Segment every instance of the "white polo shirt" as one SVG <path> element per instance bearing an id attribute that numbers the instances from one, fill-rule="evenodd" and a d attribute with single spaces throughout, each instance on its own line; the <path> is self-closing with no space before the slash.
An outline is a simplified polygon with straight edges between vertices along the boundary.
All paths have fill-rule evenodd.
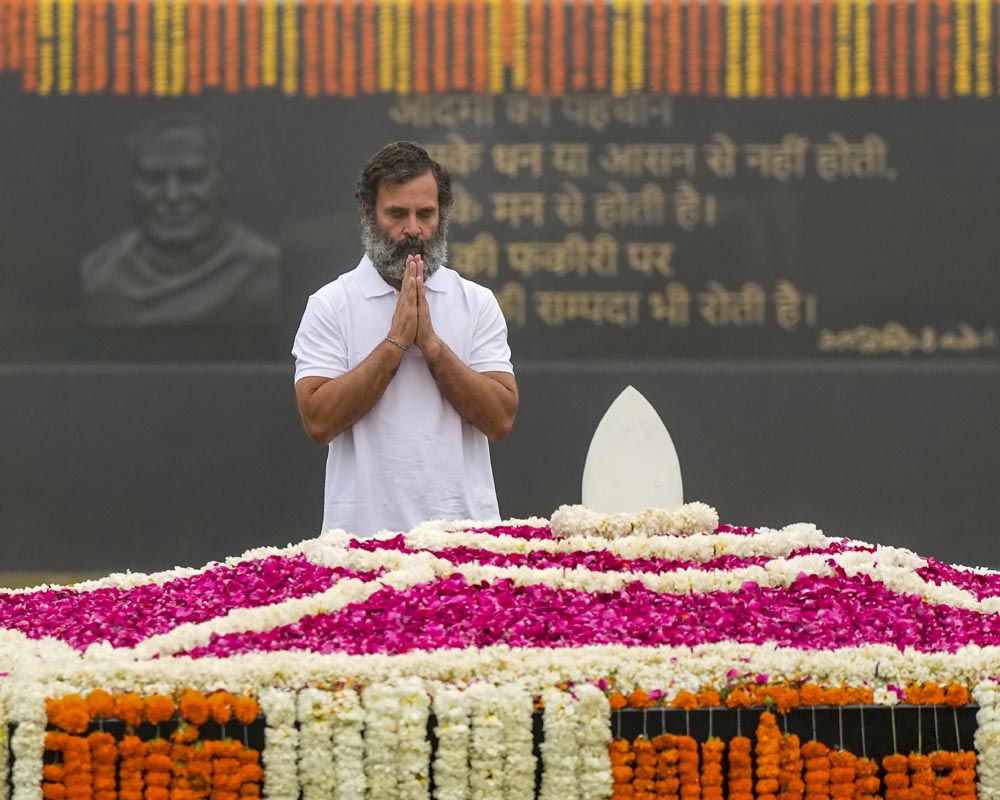
<path id="1" fill-rule="evenodd" d="M 478 428 L 463 419 L 442 395 L 418 347 L 410 347 L 382 397 L 364 417 L 330 442 L 327 462 L 323 529 L 340 528 L 363 538 L 381 530 L 406 531 L 428 519 L 498 520 L 499 514 L 487 437 Z M 399 293 L 380 276 L 366 254 L 358 266 L 317 291 L 309 299 L 294 342 L 295 382 L 305 377 L 335 378 L 358 366 L 387 336 Z M 504 317 L 491 290 L 464 279 L 451 268 L 440 267 L 424 284 L 435 333 L 472 370 L 513 372 Z"/>

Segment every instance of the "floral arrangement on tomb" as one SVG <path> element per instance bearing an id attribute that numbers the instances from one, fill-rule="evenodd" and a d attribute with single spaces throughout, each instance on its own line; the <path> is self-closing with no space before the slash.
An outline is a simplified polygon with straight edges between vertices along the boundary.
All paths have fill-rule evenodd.
<path id="1" fill-rule="evenodd" d="M 778 800 L 985 798 L 1000 794 L 1000 573 L 946 564 L 903 549 L 828 536 L 809 523 L 774 529 L 720 525 L 714 508 L 693 502 L 677 509 L 610 515 L 564 505 L 550 517 L 488 523 L 430 521 L 411 531 L 358 540 L 340 530 L 284 548 L 261 548 L 203 568 L 114 575 L 88 583 L 0 592 L 0 800 L 191 800 L 384 798 L 592 800 L 596 798 Z M 895 715 L 889 751 L 856 752 L 840 737 L 818 734 L 814 709 L 898 709 L 928 709 L 935 731 L 907 752 L 897 752 Z M 787 719 L 801 709 L 813 710 L 812 733 L 792 733 Z M 712 713 L 738 715 L 736 732 L 712 728 Z M 958 710 L 975 713 L 974 734 L 961 741 Z M 708 710 L 708 735 L 692 732 L 690 716 Z M 954 717 L 955 737 L 946 747 L 937 727 Z"/>

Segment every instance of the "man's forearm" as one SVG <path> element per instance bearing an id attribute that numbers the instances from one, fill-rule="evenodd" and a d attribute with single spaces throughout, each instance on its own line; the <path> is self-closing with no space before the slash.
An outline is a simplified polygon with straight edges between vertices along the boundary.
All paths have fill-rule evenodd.
<path id="1" fill-rule="evenodd" d="M 324 445 L 365 416 L 382 396 L 397 371 L 403 355 L 399 347 L 387 341 L 383 341 L 355 368 L 334 379 L 316 379 L 314 384 L 305 383 L 311 379 L 303 378 L 297 390 L 300 411 L 304 425 L 311 438 Z"/>
<path id="2" fill-rule="evenodd" d="M 496 377 L 474 371 L 465 364 L 438 338 L 432 345 L 422 348 L 425 360 L 441 392 L 461 416 L 481 430 L 489 439 L 495 441 L 504 437 L 512 427 L 518 403 L 518 395 L 513 376 L 507 373 L 493 373 Z"/>

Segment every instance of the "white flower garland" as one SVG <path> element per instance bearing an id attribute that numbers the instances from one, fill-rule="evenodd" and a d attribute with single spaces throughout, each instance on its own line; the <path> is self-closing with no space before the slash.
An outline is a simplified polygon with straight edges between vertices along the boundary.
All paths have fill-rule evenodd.
<path id="1" fill-rule="evenodd" d="M 586 684 L 573 688 L 578 700 L 578 711 L 579 723 L 577 733 L 579 760 L 579 788 L 581 800 L 608 800 L 612 793 L 612 779 L 609 746 L 612 738 L 610 705 L 606 694 L 594 685 Z"/>
<path id="2" fill-rule="evenodd" d="M 298 774 L 298 731 L 296 725 L 296 694 L 292 692 L 275 689 L 262 689 L 258 697 L 260 709 L 266 719 L 265 746 L 262 755 L 265 776 L 264 783 L 264 797 L 270 800 L 298 800 L 300 793 Z"/>
<path id="3" fill-rule="evenodd" d="M 469 752 L 471 727 L 469 693 L 440 683 L 434 688 L 433 707 L 436 722 L 435 733 L 437 744 L 434 760 L 434 800 L 470 800 L 470 788 Z"/>
<path id="4" fill-rule="evenodd" d="M 975 748 L 977 752 L 977 797 L 981 800 L 1000 797 L 1000 685 L 993 681 L 984 681 L 973 689 L 972 698 L 979 706 L 977 713 L 977 727 L 974 738 Z"/>
<path id="5" fill-rule="evenodd" d="M 534 800 L 537 758 L 534 753 L 534 701 L 532 696 L 517 683 L 498 687 L 501 698 L 499 714 L 505 737 L 504 794 L 506 800 Z"/>
<path id="6" fill-rule="evenodd" d="M 401 682 L 399 689 L 399 705 L 397 711 L 399 738 L 399 759 L 398 800 L 430 800 L 430 777 L 431 745 L 427 735 L 430 710 L 430 700 L 423 682 L 416 677 Z"/>
<path id="7" fill-rule="evenodd" d="M 11 722 L 8 710 L 8 697 L 3 684 L 0 682 L 0 800 L 10 800 L 10 783 L 8 779 L 10 766 L 9 759 L 9 726 Z"/>
<path id="8" fill-rule="evenodd" d="M 718 528 L 719 518 L 715 509 L 703 503 L 693 502 L 674 509 L 652 508 L 637 512 L 606 514 L 593 511 L 581 505 L 563 505 L 551 516 L 550 529 L 558 538 L 581 535 L 594 536 L 606 539 L 615 539 L 631 536 L 656 536 L 667 535 L 688 536 L 699 533 L 708 533 Z"/>
<path id="9" fill-rule="evenodd" d="M 16 725 L 10 743 L 14 759 L 11 775 L 12 791 L 11 800 L 42 800 L 43 764 L 47 718 L 44 701 L 45 695 L 42 687 L 22 686 L 12 687 L 9 695 L 10 721 Z"/>
<path id="10" fill-rule="evenodd" d="M 544 737 L 540 747 L 544 766 L 539 800 L 581 800 L 580 786 L 577 777 L 580 765 L 577 737 L 577 706 L 569 694 L 556 688 L 547 688 L 542 694 L 544 729 Z"/>
<path id="11" fill-rule="evenodd" d="M 364 725 L 364 714 L 358 694 L 353 688 L 347 687 L 334 692 L 332 698 L 332 709 L 334 726 L 332 734 L 335 777 L 334 800 L 357 800 L 365 795 L 364 747 L 363 733 Z"/>
<path id="12" fill-rule="evenodd" d="M 504 800 L 505 735 L 501 716 L 502 696 L 499 689 L 491 683 L 478 683 L 471 686 L 467 691 L 472 707 L 472 728 L 469 751 L 471 800 Z"/>
<path id="13" fill-rule="evenodd" d="M 333 741 L 335 707 L 333 695 L 329 692 L 314 688 L 306 688 L 298 693 L 297 712 L 299 732 L 298 759 L 298 777 L 303 800 L 330 800 L 336 789 L 336 766 Z"/>
<path id="14" fill-rule="evenodd" d="M 365 712 L 364 757 L 364 771 L 367 781 L 366 800 L 394 800 L 398 794 L 399 754 L 402 744 L 397 727 L 397 719 L 400 709 L 400 690 L 392 683 L 375 683 L 365 686 L 361 693 L 362 704 Z"/>

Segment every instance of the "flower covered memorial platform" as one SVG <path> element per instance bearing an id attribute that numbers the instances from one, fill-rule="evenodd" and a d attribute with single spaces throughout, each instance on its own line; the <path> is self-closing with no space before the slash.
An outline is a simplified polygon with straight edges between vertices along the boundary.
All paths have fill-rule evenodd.
<path id="1" fill-rule="evenodd" d="M 340 530 L 290 547 L 261 549 L 208 566 L 149 575 L 129 573 L 81 584 L 0 593 L 0 800 L 236 800 L 253 797 L 478 800 L 626 798 L 688 800 L 925 800 L 995 796 L 1000 790 L 1000 573 L 953 566 L 900 549 L 827 536 L 813 525 L 797 524 L 778 530 L 720 525 L 714 509 L 696 502 L 678 508 L 609 516 L 566 505 L 550 517 L 492 523 L 429 522 L 411 531 L 358 541 Z"/>

